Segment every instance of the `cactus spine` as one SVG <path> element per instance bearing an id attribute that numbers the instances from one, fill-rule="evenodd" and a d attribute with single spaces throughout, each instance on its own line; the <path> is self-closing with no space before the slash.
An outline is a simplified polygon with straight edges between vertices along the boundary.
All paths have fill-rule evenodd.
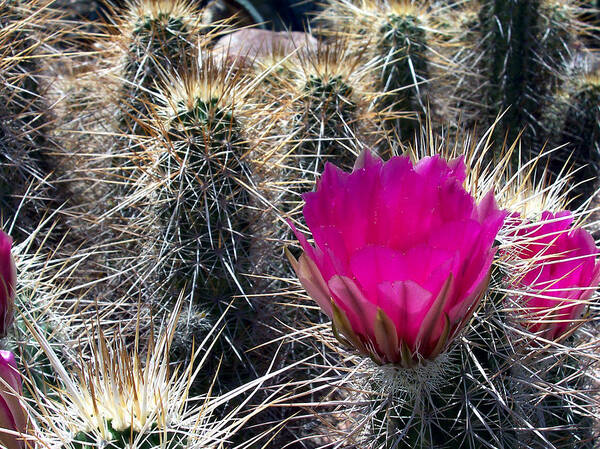
<path id="1" fill-rule="evenodd" d="M 57 196 L 51 185 L 50 175 L 53 167 L 50 159 L 47 155 L 48 143 L 45 137 L 47 115 L 38 78 L 40 68 L 33 58 L 40 47 L 49 40 L 49 36 L 34 36 L 34 32 L 39 32 L 45 20 L 50 20 L 49 12 L 45 12 L 49 2 L 25 2 L 21 4 L 15 1 L 3 0 L 0 4 L 0 45 L 3 50 L 0 55 L 1 67 L 0 96 L 4 105 L 0 117 L 0 212 L 0 221 L 7 221 L 12 218 L 14 227 L 12 235 L 19 240 L 24 240 L 37 226 L 53 199 Z"/>

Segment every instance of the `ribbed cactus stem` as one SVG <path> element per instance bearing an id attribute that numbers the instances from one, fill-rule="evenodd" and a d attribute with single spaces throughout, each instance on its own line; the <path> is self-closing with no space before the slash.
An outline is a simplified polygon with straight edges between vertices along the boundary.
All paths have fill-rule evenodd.
<path id="1" fill-rule="evenodd" d="M 427 103 L 425 93 L 427 88 L 424 83 L 429 77 L 428 61 L 426 56 L 427 44 L 427 35 L 421 20 L 417 15 L 409 14 L 390 13 L 379 30 L 379 40 L 378 49 L 381 59 L 380 90 L 383 95 L 381 102 L 381 107 L 392 114 L 408 114 L 407 118 L 396 118 L 391 120 L 401 140 L 413 140 L 415 132 L 419 129 L 419 120 L 426 111 Z"/>
<path id="2" fill-rule="evenodd" d="M 532 31 L 536 28 L 539 6 L 539 0 L 495 0 L 489 4 L 483 6 L 481 12 L 481 20 L 484 25 L 485 32 L 489 33 L 489 39 L 488 50 L 490 54 L 490 84 L 487 101 L 491 115 L 495 115 L 510 107 L 503 118 L 502 124 L 497 131 L 498 139 L 503 139 L 507 132 L 508 142 L 513 142 L 526 122 L 524 118 L 527 109 L 526 89 L 530 83 L 531 70 L 534 66 L 533 62 Z"/>
<path id="3" fill-rule="evenodd" d="M 489 109 L 489 125 L 493 122 L 500 113 L 505 112 L 502 119 L 495 129 L 496 144 L 500 147 L 505 139 L 511 145 L 522 131 L 522 146 L 525 156 L 536 155 L 548 136 L 543 132 L 540 122 L 544 108 L 551 95 L 562 83 L 562 75 L 568 56 L 570 42 L 572 38 L 570 31 L 572 18 L 564 5 L 560 2 L 540 0 L 494 0 L 484 4 L 480 11 L 484 46 L 489 56 L 489 82 L 485 102 Z M 519 152 L 515 152 L 515 163 Z"/>
<path id="4" fill-rule="evenodd" d="M 124 93 L 126 104 L 131 109 L 124 111 L 124 126 L 131 128 L 123 131 L 131 132 L 139 128 L 135 120 L 140 113 L 145 114 L 152 108 L 148 105 L 156 103 L 152 93 L 157 85 L 165 76 L 184 68 L 199 35 L 200 17 L 198 11 L 189 4 L 180 0 L 139 0 L 137 4 L 131 6 L 127 26 L 129 33 L 125 36 L 127 49 L 124 77 Z"/>
<path id="5" fill-rule="evenodd" d="M 322 75 L 315 74 L 309 76 L 303 89 L 304 96 L 299 100 L 297 119 L 301 134 L 301 140 L 298 152 L 301 169 L 316 173 L 321 172 L 326 162 L 330 162 L 343 166 L 351 165 L 355 157 L 348 149 L 348 143 L 355 135 L 358 124 L 356 115 L 357 106 L 353 98 L 353 88 L 343 76 L 326 74 Z"/>
<path id="6" fill-rule="evenodd" d="M 241 347 L 248 345 L 252 334 L 252 318 L 256 313 L 253 305 L 247 297 L 251 285 L 246 276 L 250 272 L 251 226 L 251 179 L 247 158 L 249 150 L 234 108 L 218 96 L 191 97 L 175 103 L 167 134 L 168 144 L 159 159 L 157 177 L 166 180 L 156 206 L 161 228 L 159 284 L 165 287 L 161 297 L 173 301 L 183 292 L 193 315 L 183 315 L 175 333 L 173 356 L 185 361 L 190 351 L 180 350 L 185 347 L 191 348 L 202 339 L 210 317 L 217 319 L 227 312 L 222 324 L 223 332 L 218 348 L 225 354 L 221 366 L 216 388 L 223 388 L 233 382 L 236 386 L 251 367 Z M 214 380 L 210 374 L 205 380 L 210 383 Z"/>
<path id="7" fill-rule="evenodd" d="M 170 277 L 169 284 L 178 291 L 187 285 L 194 303 L 220 301 L 238 292 L 234 273 L 238 272 L 246 260 L 249 242 L 247 237 L 249 224 L 248 212 L 249 196 L 242 183 L 248 172 L 242 159 L 247 149 L 242 140 L 239 126 L 232 112 L 218 105 L 219 99 L 204 100 L 196 99 L 191 108 L 182 102 L 176 116 L 172 118 L 168 138 L 170 145 L 160 159 L 160 175 L 167 179 L 165 200 L 159 203 L 159 212 L 163 226 L 165 239 L 170 242 L 168 256 L 168 266 L 164 273 Z"/>

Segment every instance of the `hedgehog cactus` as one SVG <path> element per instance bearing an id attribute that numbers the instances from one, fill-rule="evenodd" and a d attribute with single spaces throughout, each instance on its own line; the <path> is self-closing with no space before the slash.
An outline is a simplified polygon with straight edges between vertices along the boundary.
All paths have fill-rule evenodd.
<path id="1" fill-rule="evenodd" d="M 285 170 L 279 175 L 285 182 L 286 191 L 281 198 L 281 209 L 286 212 L 295 211 L 301 192 L 307 190 L 327 162 L 333 162 L 341 166 L 350 167 L 357 155 L 365 145 L 376 145 L 379 133 L 369 101 L 369 70 L 360 67 L 362 53 L 353 54 L 346 41 L 339 37 L 328 45 L 319 45 L 314 49 L 310 49 L 285 62 L 285 68 L 279 76 L 291 76 L 292 85 L 290 91 L 283 91 L 286 81 L 282 79 L 275 91 L 281 94 L 280 98 L 290 100 L 282 106 L 288 109 L 292 119 L 282 127 L 285 134 L 279 138 L 287 152 L 284 161 Z"/>
<path id="2" fill-rule="evenodd" d="M 117 25 L 127 46 L 124 74 L 124 97 L 127 109 L 124 113 L 125 126 L 129 125 L 131 129 L 123 129 L 127 132 L 135 132 L 137 115 L 147 113 L 156 102 L 152 94 L 157 82 L 163 77 L 184 67 L 200 37 L 201 23 L 201 14 L 192 3 L 186 0 L 139 0 L 129 6 L 128 16 Z"/>
<path id="3" fill-rule="evenodd" d="M 496 130 L 497 145 L 501 145 L 503 141 L 513 142 L 522 131 L 524 151 L 535 155 L 548 137 L 543 132 L 540 125 L 544 107 L 548 104 L 554 91 L 562 85 L 567 67 L 572 57 L 573 45 L 581 26 L 576 16 L 574 2 L 547 0 L 524 1 L 520 0 L 496 0 L 483 2 L 480 10 L 481 48 L 486 57 L 480 61 L 487 65 L 483 73 L 489 74 L 483 102 L 488 108 L 488 126 L 492 123 L 500 113 L 506 111 Z"/>
<path id="4" fill-rule="evenodd" d="M 219 70 L 211 74 L 209 69 L 204 78 L 191 77 L 172 89 L 167 101 L 165 148 L 157 157 L 156 177 L 166 181 L 156 200 L 163 233 L 160 239 L 166 243 L 166 262 L 163 268 L 163 282 L 170 283 L 170 291 L 178 291 L 187 286 L 191 302 L 217 302 L 238 292 L 234 273 L 247 271 L 249 220 L 249 194 L 247 187 L 249 176 L 247 164 L 248 148 L 243 139 L 239 122 L 232 104 L 228 103 L 231 92 L 220 90 Z"/>
<path id="5" fill-rule="evenodd" d="M 366 74 L 359 69 L 360 59 L 348 53 L 346 42 L 339 38 L 328 45 L 320 45 L 313 51 L 309 51 L 299 57 L 300 66 L 295 68 L 299 90 L 291 106 L 295 115 L 294 120 L 295 129 L 290 134 L 297 136 L 299 143 L 294 155 L 301 170 L 314 173 L 321 171 L 325 162 L 329 161 L 344 166 L 350 166 L 355 157 L 352 145 L 355 140 L 364 140 L 365 136 L 361 133 L 364 120 L 368 120 L 365 102 L 365 92 L 367 88 Z"/>
<path id="6" fill-rule="evenodd" d="M 89 338 L 93 358 L 89 361 L 81 360 L 74 367 L 61 364 L 53 351 L 41 335 L 37 335 L 38 343 L 51 361 L 63 388 L 60 399 L 43 395 L 36 396 L 37 406 L 44 412 L 38 416 L 39 429 L 36 437 L 43 443 L 56 447 L 80 449 L 92 446 L 109 444 L 117 448 L 139 448 L 162 447 L 174 449 L 185 447 L 195 438 L 202 439 L 202 431 L 193 434 L 194 426 L 207 424 L 200 407 L 188 401 L 188 392 L 195 375 L 191 363 L 184 371 L 172 370 L 168 362 L 170 332 L 163 330 L 156 341 L 148 342 L 148 356 L 142 356 L 137 346 L 127 350 L 125 340 L 119 336 L 108 343 L 102 332 L 97 329 L 95 336 Z M 213 447 L 212 439 L 218 432 L 212 435 L 207 431 L 201 447 Z"/>
<path id="7" fill-rule="evenodd" d="M 226 351 L 234 350 L 226 359 L 234 365 L 240 360 L 238 346 L 245 341 L 250 331 L 249 315 L 254 308 L 247 296 L 251 284 L 246 276 L 253 269 L 250 263 L 253 182 L 250 170 L 250 150 L 243 134 L 243 99 L 244 82 L 225 69 L 217 68 L 209 58 L 198 70 L 192 70 L 181 78 L 172 79 L 161 93 L 159 113 L 150 121 L 152 132 L 144 139 L 143 170 L 134 171 L 140 176 L 130 178 L 131 198 L 137 198 L 134 218 L 148 239 L 142 247 L 144 277 L 136 282 L 144 288 L 146 300 L 157 310 L 171 310 L 176 299 L 181 296 L 185 301 L 185 310 L 174 336 L 174 357 L 185 357 L 192 345 L 205 331 L 208 323 L 217 319 L 228 310 L 223 335 Z"/>
<path id="8" fill-rule="evenodd" d="M 397 9 L 392 8 L 379 30 L 380 38 L 378 45 L 382 61 L 381 78 L 382 106 L 394 112 L 403 113 L 414 111 L 415 116 L 395 119 L 396 123 L 396 130 L 401 139 L 412 139 L 419 127 L 419 122 L 426 110 L 425 93 L 428 87 L 423 84 L 429 77 L 427 53 L 427 36 L 423 21 L 420 17 L 418 7 L 407 4 L 399 4 Z"/>
<path id="9" fill-rule="evenodd" d="M 380 2 L 364 1 L 357 5 L 347 0 L 331 1 L 331 6 L 322 13 L 322 20 L 334 30 L 342 29 L 359 41 L 363 41 L 367 35 L 373 41 L 372 50 L 365 54 L 377 61 L 372 69 L 377 79 L 377 88 L 379 95 L 379 108 L 388 117 L 387 124 L 391 125 L 397 137 L 404 142 L 413 140 L 428 107 L 427 90 L 426 84 L 430 76 L 429 44 L 427 28 L 428 14 L 425 6 L 412 0 L 384 1 Z"/>
<path id="10" fill-rule="evenodd" d="M 481 171 L 480 150 L 467 154 L 467 172 L 459 159 L 446 162 L 438 156 L 424 158 L 413 164 L 406 158 L 393 158 L 384 164 L 369 157 L 361 159 L 351 175 L 328 165 L 316 192 L 306 196 L 305 218 L 317 244 L 313 248 L 302 234 L 296 233 L 306 254 L 291 262 L 302 284 L 332 321 L 333 335 L 346 347 L 372 359 L 373 364 L 358 359 L 352 375 L 342 378 L 359 402 L 369 404 L 364 412 L 370 424 L 349 439 L 354 445 L 376 440 L 376 448 L 481 448 L 481 441 L 492 441 L 498 447 L 592 447 L 593 422 L 587 377 L 594 356 L 575 332 L 588 320 L 580 317 L 599 281 L 596 246 L 588 232 L 571 226 L 565 211 L 555 216 L 546 212 L 532 222 L 517 218 L 521 208 L 513 210 L 499 234 L 498 230 L 506 213 L 496 209 L 493 193 L 484 194 L 486 186 L 494 186 L 511 161 L 508 153 L 500 165 Z M 453 214 L 465 208 L 474 216 L 463 222 L 445 209 L 451 203 Z M 492 265 L 489 290 L 486 263 L 477 262 L 475 271 L 464 265 L 480 258 Z M 492 241 L 503 244 L 495 258 L 487 252 Z M 469 257 L 461 260 L 460 251 L 468 247 Z M 478 242 L 467 236 L 477 227 L 476 237 Z M 419 265 L 409 261 L 420 252 Z M 522 193 L 523 180 L 513 180 Z M 471 195 L 481 198 L 476 208 Z M 438 206 L 426 206 L 431 201 L 440 201 Z M 512 204 L 503 195 L 501 203 Z"/>

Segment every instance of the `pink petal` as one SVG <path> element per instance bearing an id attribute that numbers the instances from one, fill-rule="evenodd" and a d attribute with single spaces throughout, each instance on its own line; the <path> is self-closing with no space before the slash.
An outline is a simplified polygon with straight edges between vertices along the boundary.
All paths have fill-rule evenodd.
<path id="1" fill-rule="evenodd" d="M 329 290 L 325 281 L 321 275 L 315 263 L 304 253 L 300 257 L 295 267 L 293 267 L 301 283 L 311 298 L 315 300 L 326 314 L 331 318 L 333 315 L 331 303 L 331 297 Z"/>
<path id="2" fill-rule="evenodd" d="M 459 184 L 463 183 L 466 177 L 466 169 L 463 156 L 456 158 L 448 163 L 438 155 L 433 155 L 435 156 L 422 158 L 415 166 L 415 171 L 425 177 L 431 179 L 434 185 L 443 183 L 439 182 L 453 177 Z"/>
<path id="3" fill-rule="evenodd" d="M 357 159 L 353 168 L 354 172 L 364 169 L 369 169 L 373 167 L 379 167 L 383 165 L 383 161 L 378 156 L 373 153 L 368 149 L 364 149 L 359 155 Z"/>
<path id="4" fill-rule="evenodd" d="M 417 337 L 423 321 L 433 302 L 433 295 L 411 280 L 406 281 L 384 282 L 378 285 L 379 295 L 379 304 L 381 308 L 395 324 L 399 340 L 404 341 L 414 352 Z"/>
<path id="5" fill-rule="evenodd" d="M 377 307 L 372 303 L 368 301 L 354 282 L 349 278 L 342 276 L 334 276 L 329 280 L 328 285 L 329 289 L 333 296 L 335 302 L 346 314 L 354 331 L 367 337 L 374 341 L 374 333 L 373 328 L 375 321 Z"/>
<path id="6" fill-rule="evenodd" d="M 445 282 L 443 287 L 435 298 L 427 313 L 423 318 L 416 340 L 417 349 L 422 355 L 427 356 L 430 351 L 435 347 L 444 329 L 445 315 L 446 305 L 448 301 L 454 294 L 454 278 L 451 273 Z"/>

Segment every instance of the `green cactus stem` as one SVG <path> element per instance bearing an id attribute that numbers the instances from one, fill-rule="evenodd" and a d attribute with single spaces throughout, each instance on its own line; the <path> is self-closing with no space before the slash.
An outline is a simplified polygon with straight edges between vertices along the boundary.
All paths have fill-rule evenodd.
<path id="1" fill-rule="evenodd" d="M 426 111 L 427 106 L 426 93 L 427 88 L 424 82 L 429 78 L 428 60 L 426 55 L 427 49 L 427 36 L 422 20 L 415 14 L 408 12 L 404 14 L 396 13 L 390 13 L 379 29 L 378 51 L 381 59 L 380 91 L 383 95 L 381 101 L 381 107 L 392 115 L 403 114 L 412 114 L 412 116 L 396 118 L 390 121 L 394 126 L 396 132 L 401 140 L 412 140 L 420 125 L 419 120 Z"/>

